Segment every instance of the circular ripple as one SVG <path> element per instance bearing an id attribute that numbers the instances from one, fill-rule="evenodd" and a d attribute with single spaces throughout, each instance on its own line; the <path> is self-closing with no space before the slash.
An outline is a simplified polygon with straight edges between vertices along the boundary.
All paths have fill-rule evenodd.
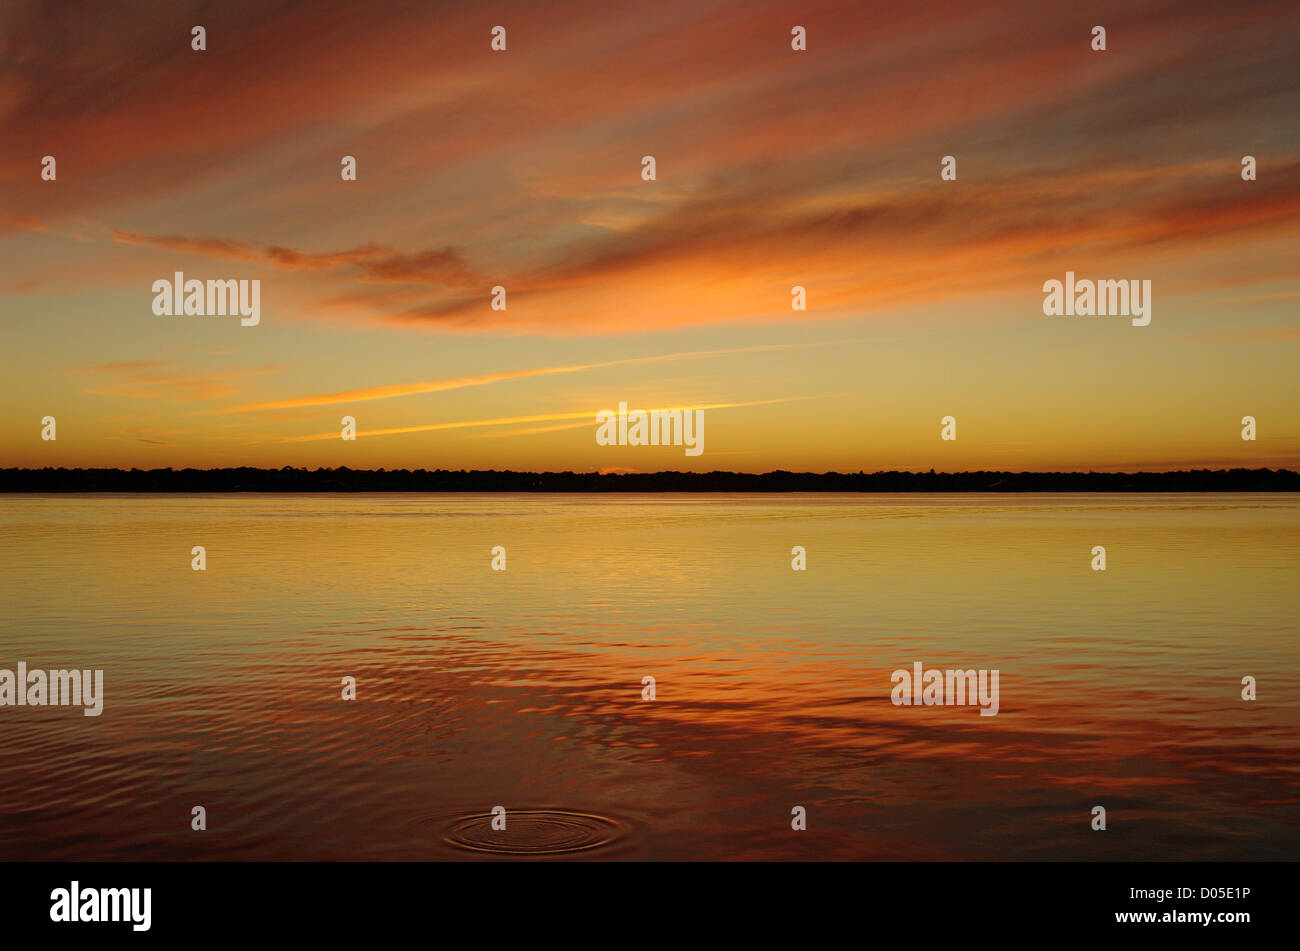
<path id="1" fill-rule="evenodd" d="M 621 834 L 621 826 L 612 819 L 592 814 L 547 810 L 520 810 L 507 812 L 506 830 L 492 830 L 492 814 L 482 814 L 458 818 L 449 826 L 444 836 L 444 842 L 454 847 L 471 851 L 513 855 L 543 855 L 582 852 L 600 848 L 613 843 Z"/>

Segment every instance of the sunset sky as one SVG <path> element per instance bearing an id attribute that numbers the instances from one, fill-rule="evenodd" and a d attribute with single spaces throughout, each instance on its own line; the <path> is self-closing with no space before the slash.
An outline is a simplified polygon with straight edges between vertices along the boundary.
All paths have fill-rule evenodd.
<path id="1" fill-rule="evenodd" d="M 0 6 L 0 302 L 4 331 L 0 466 L 322 466 L 566 470 L 1153 469 L 1300 465 L 1300 3 L 1284 2 L 943 3 L 711 2 L 223 2 L 18 3 Z M 623 401 L 635 408 L 706 407 L 704 453 L 597 446 L 595 414 Z M 188 278 L 261 280 L 261 325 L 241 328 L 238 317 L 154 315 L 152 283 L 179 270 Z M 1069 271 L 1082 278 L 1151 280 L 1153 319 L 1043 316 L 1043 283 Z M 940 181 L 941 156 L 956 156 L 958 180 Z M 791 311 L 791 286 L 807 287 L 808 311 Z M 340 181 L 342 156 L 356 156 L 358 181 Z M 1257 157 L 1258 181 L 1242 181 L 1241 156 Z M 939 440 L 944 415 L 957 417 L 958 440 Z M 1258 419 L 1258 441 L 1240 439 L 1242 416 Z M 342 416 L 356 417 L 359 439 L 339 439 Z M 790 49 L 793 26 L 807 27 L 807 52 Z M 490 30 L 505 25 L 508 50 L 492 52 Z M 1107 28 L 1107 51 L 1090 49 L 1092 26 Z M 39 438 L 45 415 L 57 417 L 57 442 Z M 656 157 L 657 181 L 641 180 L 642 155 Z M 488 306 L 496 284 L 507 287 L 507 311 Z M 207 51 L 191 50 L 192 26 L 206 27 Z M 44 155 L 57 158 L 57 181 L 40 179 Z"/>

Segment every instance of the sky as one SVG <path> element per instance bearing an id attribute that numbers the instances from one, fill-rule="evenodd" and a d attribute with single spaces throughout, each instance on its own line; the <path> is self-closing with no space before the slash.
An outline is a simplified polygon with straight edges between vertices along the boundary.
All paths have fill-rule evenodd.
<path id="1" fill-rule="evenodd" d="M 1300 467 L 1300 4 L 1286 2 L 710 2 L 219 2 L 17 3 L 0 6 L 0 317 L 4 332 L 0 466 L 472 468 L 531 470 L 1161 470 L 1194 467 Z M 704 448 L 597 445 L 596 413 L 623 403 L 635 408 L 704 408 Z M 180 271 L 190 280 L 260 280 L 259 325 L 223 315 L 156 315 L 153 284 Z M 1151 281 L 1151 318 L 1044 315 L 1044 283 L 1077 278 Z M 356 158 L 356 181 L 341 180 L 342 156 Z M 806 288 L 807 310 L 791 309 L 793 286 Z M 357 439 L 341 439 L 342 417 L 356 419 Z M 956 419 L 956 440 L 940 439 L 944 416 Z M 941 179 L 942 157 L 955 158 L 956 180 Z M 496 25 L 506 27 L 506 50 L 490 48 Z M 1256 158 L 1256 181 L 1242 180 L 1245 155 Z M 1256 418 L 1257 439 L 1240 438 L 1246 415 Z M 57 419 L 56 440 L 41 439 L 45 416 Z M 506 309 L 492 309 L 492 287 L 506 288 Z M 806 50 L 791 49 L 794 27 L 806 29 Z M 1092 49 L 1095 25 L 1106 28 L 1106 50 Z M 192 28 L 203 26 L 207 49 L 192 49 Z M 44 156 L 56 158 L 56 179 L 42 179 Z M 655 157 L 655 180 L 643 179 L 643 156 Z"/>

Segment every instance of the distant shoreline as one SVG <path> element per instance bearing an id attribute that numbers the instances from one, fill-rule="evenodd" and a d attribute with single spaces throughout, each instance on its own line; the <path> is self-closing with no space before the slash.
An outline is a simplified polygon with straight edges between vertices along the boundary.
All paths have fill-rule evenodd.
<path id="1" fill-rule="evenodd" d="M 797 473 L 780 470 L 758 474 L 726 472 L 675 472 L 615 474 L 560 472 L 537 473 L 489 470 L 410 470 L 286 469 L 229 468 L 225 469 L 0 469 L 0 493 L 427 492 L 523 492 L 556 493 L 681 492 L 693 493 L 738 492 L 861 492 L 886 493 L 967 492 L 1007 493 L 1066 492 L 1300 492 L 1300 473 L 1286 469 L 1181 470 L 1170 472 L 917 472 Z"/>

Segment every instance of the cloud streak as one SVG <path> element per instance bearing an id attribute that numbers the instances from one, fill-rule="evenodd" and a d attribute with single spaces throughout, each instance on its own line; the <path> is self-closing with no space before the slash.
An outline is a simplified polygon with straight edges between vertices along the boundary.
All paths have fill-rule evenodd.
<path id="1" fill-rule="evenodd" d="M 360 433 L 366 437 L 375 436 L 402 435 L 418 433 L 525 423 L 588 420 L 585 425 L 595 425 L 597 417 L 595 410 L 571 413 L 543 414 L 449 422 L 411 426 L 364 430 Z M 735 408 L 791 402 L 817 397 L 792 397 L 744 402 L 705 404 L 672 407 L 684 411 L 730 409 Z M 288 437 L 282 441 L 291 443 L 336 440 L 340 438 L 339 431 L 327 433 Z M 576 426 L 555 428 L 578 428 Z"/>
<path id="2" fill-rule="evenodd" d="M 843 341 L 830 341 L 817 343 L 760 345 L 705 351 L 695 351 L 636 357 L 589 363 L 536 368 L 399 384 L 380 385 L 339 392 L 264 402 L 243 404 L 209 412 L 227 414 L 293 409 L 388 399 L 492 384 L 500 382 L 580 372 L 606 368 L 741 354 L 763 353 L 831 346 Z"/>

